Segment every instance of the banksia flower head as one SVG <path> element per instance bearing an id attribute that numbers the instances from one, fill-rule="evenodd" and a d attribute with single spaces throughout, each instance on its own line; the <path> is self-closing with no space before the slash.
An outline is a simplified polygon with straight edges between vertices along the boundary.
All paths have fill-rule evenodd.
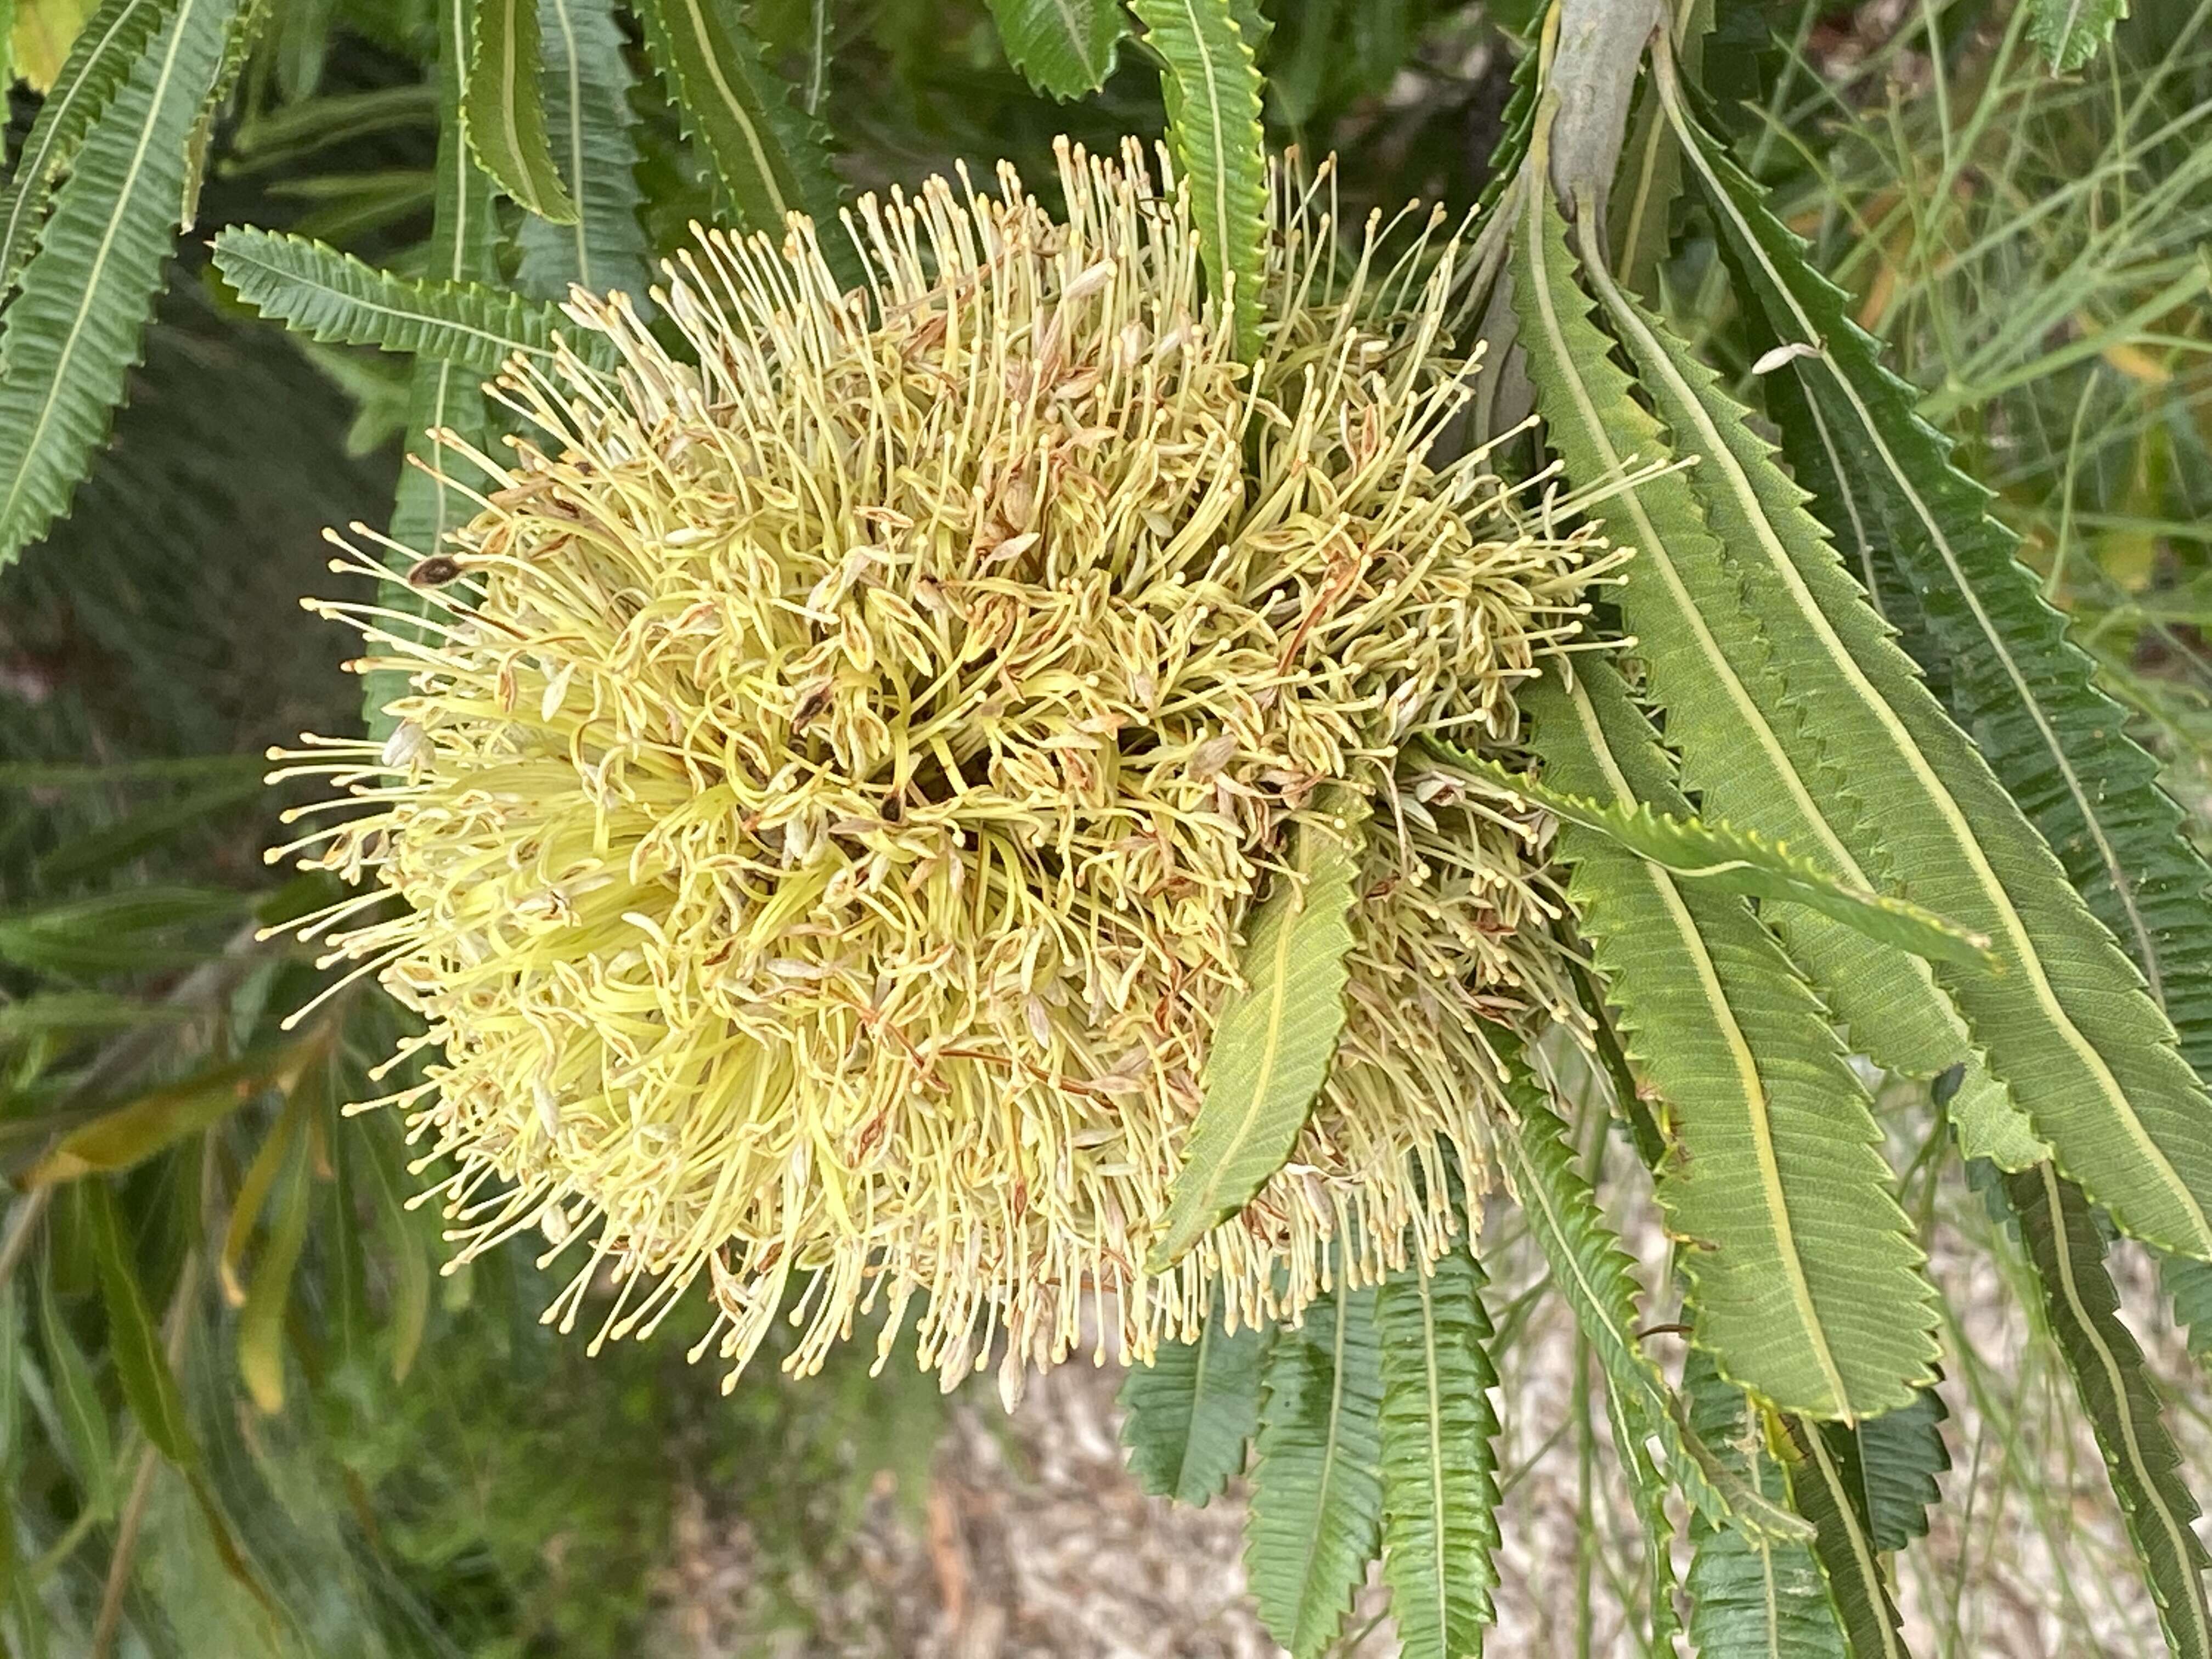
<path id="1" fill-rule="evenodd" d="M 422 636 L 378 606 L 336 605 L 410 681 L 389 744 L 314 743 L 289 769 L 327 771 L 361 813 L 293 845 L 308 865 L 374 882 L 308 926 L 425 1019 L 426 1079 L 394 1095 L 428 1162 L 453 1160 L 442 1192 L 462 1258 L 534 1227 L 576 1271 L 551 1315 L 572 1323 L 593 1281 L 614 1285 L 598 1340 L 647 1332 L 702 1278 L 732 1379 L 781 1310 L 804 1331 L 787 1364 L 805 1370 L 880 1301 L 884 1353 L 908 1315 L 947 1384 L 1000 1352 L 1004 1385 L 1070 1352 L 1086 1322 L 1139 1360 L 1224 1306 L 1232 1323 L 1296 1316 L 1337 1271 L 1362 1280 L 1442 1251 L 1459 1228 L 1447 1166 L 1479 1187 L 1496 1073 L 1478 1018 L 1532 1025 L 1570 1006 L 1530 821 L 1409 751 L 1422 733 L 1492 749 L 1515 738 L 1514 685 L 1572 631 L 1595 546 L 1530 520 L 1476 456 L 1431 459 L 1472 388 L 1445 322 L 1467 246 L 1434 220 L 1386 262 L 1380 225 L 1344 260 L 1323 198 L 1279 185 L 1261 362 L 1243 366 L 1203 281 L 1186 191 L 1132 146 L 1115 163 L 1062 146 L 1063 223 L 1002 167 L 996 197 L 940 179 L 848 216 L 869 281 L 841 293 L 804 221 L 782 242 L 705 234 L 659 296 L 697 362 L 668 356 L 620 299 L 570 307 L 620 353 L 620 374 L 514 365 L 503 394 L 535 428 L 466 525 L 413 571 L 437 617 Z M 1146 1262 L 1188 1137 L 1217 1018 L 1239 989 L 1240 932 L 1288 865 L 1288 836 L 1335 783 L 1367 800 L 1345 1036 L 1290 1164 L 1165 1272 Z"/>

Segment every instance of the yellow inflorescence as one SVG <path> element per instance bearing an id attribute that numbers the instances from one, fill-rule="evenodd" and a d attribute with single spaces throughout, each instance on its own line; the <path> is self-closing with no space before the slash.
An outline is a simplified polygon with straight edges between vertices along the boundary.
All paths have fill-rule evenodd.
<path id="1" fill-rule="evenodd" d="M 1516 737 L 1513 686 L 1574 629 L 1595 544 L 1528 521 L 1479 457 L 1429 459 L 1469 397 L 1470 361 L 1451 355 L 1443 322 L 1466 243 L 1431 226 L 1385 269 L 1380 227 L 1341 264 L 1326 205 L 1285 191 L 1278 202 L 1264 361 L 1240 366 L 1202 281 L 1187 200 L 1133 148 L 1115 164 L 1062 149 L 1063 223 L 1003 169 L 996 198 L 939 179 L 848 221 L 871 270 L 866 289 L 840 293 L 803 221 L 783 243 L 705 235 L 659 297 L 698 362 L 668 356 L 620 299 L 571 307 L 620 350 L 622 374 L 513 368 L 505 395 L 537 428 L 467 525 L 414 570 L 440 617 L 422 636 L 380 608 L 332 604 L 413 679 L 383 749 L 328 741 L 292 757 L 368 810 L 284 850 L 374 885 L 311 926 L 426 1020 L 427 1080 L 396 1095 L 426 1153 L 454 1169 L 442 1189 L 462 1259 L 532 1226 L 580 1269 L 555 1312 L 569 1322 L 594 1282 L 614 1285 L 599 1337 L 648 1331 L 703 1273 L 732 1377 L 781 1310 L 805 1330 L 787 1364 L 807 1370 L 881 1297 L 885 1349 L 917 1297 L 921 1358 L 951 1381 L 1000 1353 L 1007 1387 L 1096 1334 L 1137 1358 L 1224 1306 L 1236 1322 L 1295 1316 L 1336 1270 L 1364 1279 L 1439 1252 L 1458 1228 L 1446 1164 L 1479 1187 L 1496 1074 L 1477 1017 L 1523 1024 L 1570 1007 L 1531 823 L 1403 752 L 1423 732 L 1493 750 Z M 1239 931 L 1281 866 L 1286 828 L 1331 779 L 1372 796 L 1345 1038 L 1290 1165 L 1169 1273 L 1143 1266 L 1196 1109 L 1214 1019 L 1238 987 Z"/>

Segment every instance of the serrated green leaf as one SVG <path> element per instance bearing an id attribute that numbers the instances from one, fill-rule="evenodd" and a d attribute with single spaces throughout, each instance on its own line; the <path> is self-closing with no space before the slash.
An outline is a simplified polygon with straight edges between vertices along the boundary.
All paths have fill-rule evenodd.
<path id="1" fill-rule="evenodd" d="M 2118 1315 L 2119 1297 L 2108 1269 L 2096 1216 L 2081 1190 L 2047 1164 L 2002 1179 L 2003 1196 L 2040 1290 L 2044 1316 L 2096 1437 L 2131 1541 L 2142 1565 L 2170 1650 L 2180 1659 L 2203 1659 L 2212 1651 L 2212 1626 L 2202 1574 L 2209 1562 L 2190 1525 L 2200 1510 L 2187 1486 L 2182 1457 L 2160 1416 L 2159 1398 L 2136 1343 Z"/>
<path id="2" fill-rule="evenodd" d="M 3 567 L 63 514 L 107 432 L 173 248 L 191 133 L 220 66 L 236 0 L 177 0 L 174 12 L 92 125 L 72 161 L 0 334 L 0 567 Z"/>
<path id="3" fill-rule="evenodd" d="M 1062 100 L 1079 98 L 1102 87 L 1114 69 L 1117 46 L 1127 28 L 1121 0 L 992 0 L 992 9 L 1008 60 L 1039 91 Z"/>
<path id="4" fill-rule="evenodd" d="M 1696 1519 L 1692 1525 L 1694 1549 L 1685 1585 L 1692 1599 L 1687 1632 L 1700 1659 L 1844 1659 L 1845 1649 L 1823 1577 L 1808 1543 L 1758 1539 Z M 1693 1353 L 1684 1374 L 1694 1429 L 1724 1457 L 1736 1475 L 1777 1501 L 1787 1501 L 1788 1487 L 1781 1469 L 1766 1453 L 1744 1392 L 1720 1377 L 1707 1359 Z"/>
<path id="5" fill-rule="evenodd" d="M 2094 684 L 2093 659 L 2068 639 L 2064 617 L 2043 600 L 2037 579 L 2014 557 L 2018 539 L 1987 511 L 1990 494 L 1951 464 L 1949 442 L 1914 412 L 1918 393 L 1884 368 L 1878 343 L 1856 326 L 1847 300 L 1808 263 L 1802 243 L 1767 210 L 1759 191 L 1705 134 L 1697 135 L 1699 180 L 1730 255 L 1780 339 L 1820 346 L 1795 355 L 1769 402 L 1802 411 L 1804 439 L 1791 453 L 1802 479 L 1835 495 L 1843 511 L 1827 515 L 1860 553 L 1861 574 L 1887 609 L 1909 605 L 1905 643 L 1942 687 L 1948 705 L 2060 859 L 2072 884 L 2136 962 L 2199 1077 L 2212 1077 L 2212 929 L 2202 925 L 2212 893 L 2212 872 L 2185 833 L 2185 813 L 2158 784 L 2158 763 L 2127 736 L 2125 712 Z"/>
<path id="6" fill-rule="evenodd" d="M 461 106 L 462 131 L 483 170 L 527 211 L 554 222 L 574 223 L 579 215 L 552 157 L 540 77 L 542 56 L 538 0 L 477 0 L 473 14 L 471 54 Z"/>
<path id="7" fill-rule="evenodd" d="M 1218 1018 L 1202 1077 L 1203 1100 L 1185 1143 L 1184 1160 L 1170 1189 L 1168 1207 L 1148 1255 L 1149 1271 L 1164 1273 L 1224 1219 L 1242 1208 L 1286 1160 L 1325 1079 L 1346 1015 L 1343 998 L 1352 940 L 1347 918 L 1358 870 L 1358 841 L 1368 808 L 1364 800 L 1340 789 L 1325 793 L 1297 830 L 1293 879 L 1279 881 L 1255 911 L 1247 930 L 1241 970 L 1245 988 L 1231 998 Z"/>
<path id="8" fill-rule="evenodd" d="M 115 1488 L 112 1443 L 106 1408 L 100 1400 L 90 1365 L 61 1316 L 49 1272 L 39 1274 L 40 1340 L 52 1376 L 55 1404 L 60 1414 L 79 1480 L 84 1486 L 86 1507 L 106 1520 L 115 1513 Z"/>
<path id="9" fill-rule="evenodd" d="M 1632 576 L 1619 592 L 1624 619 L 1647 671 L 1649 692 L 1667 708 L 1668 743 L 1681 754 L 1681 787 L 1707 812 L 1786 843 L 1842 879 L 1879 892 L 1889 885 L 1845 843 L 1853 823 L 1814 738 L 1767 667 L 1768 648 L 1685 475 L 1679 469 L 1644 477 L 1607 508 L 1616 538 L 1637 549 Z M 1631 380 L 1610 357 L 1611 343 L 1590 319 L 1591 302 L 1576 283 L 1563 222 L 1545 186 L 1521 191 L 1510 271 L 1520 336 L 1549 443 L 1577 486 L 1597 489 L 1674 458 L 1661 428 L 1632 396 Z M 1931 1078 L 1969 1056 L 1967 1033 L 1929 969 L 1814 911 L 1784 908 L 1770 919 L 1793 957 L 1808 973 L 1858 1048 L 1890 1071 Z M 1530 181 L 1541 180 L 1549 151 L 1540 120 L 1525 170 Z"/>
<path id="10" fill-rule="evenodd" d="M 1839 771 L 1838 794 L 1858 809 L 1854 847 L 1918 901 L 1990 939 L 2002 972 L 1936 968 L 1989 1062 L 2064 1167 L 2130 1231 L 2167 1249 L 2212 1259 L 2212 1102 L 2174 1048 L 2172 1031 L 2129 963 L 1965 732 L 1948 719 L 1842 562 L 1805 499 L 1707 369 L 1592 263 L 1589 272 L 1654 402 L 1681 445 L 1702 456 L 1692 488 L 1722 539 L 1790 702 L 1816 724 Z M 1692 167 L 1706 178 L 1711 163 L 1699 154 Z"/>
<path id="11" fill-rule="evenodd" d="M 1487 1393 L 1498 1382 L 1487 1352 L 1492 1329 L 1481 1300 L 1482 1272 L 1466 1248 L 1454 1248 L 1426 1270 L 1416 1264 L 1391 1276 L 1378 1290 L 1376 1312 L 1382 1389 L 1380 1423 L 1383 1577 L 1391 1588 L 1393 1615 L 1406 1659 L 1468 1659 L 1481 1653 L 1484 1632 L 1493 1620 L 1494 1554 L 1499 1544 L 1494 1439 L 1499 1425 Z"/>
<path id="12" fill-rule="evenodd" d="M 2029 33 L 2047 59 L 2054 74 L 2068 74 L 2085 65 L 2110 43 L 2119 21 L 2130 15 L 2127 0 L 2030 0 Z"/>
<path id="13" fill-rule="evenodd" d="M 109 1349 L 128 1405 L 149 1443 L 174 1465 L 187 1469 L 197 1468 L 199 1457 L 175 1377 L 146 1305 L 131 1251 L 106 1182 L 94 1180 L 76 1188 L 97 1266 L 109 1328 Z"/>
<path id="14" fill-rule="evenodd" d="M 1496 1139 L 1504 1174 L 1551 1270 L 1553 1283 L 1571 1310 L 1620 1406 L 1627 1443 L 1640 1449 L 1647 1439 L 1657 1441 L 1667 1472 L 1680 1486 L 1696 1512 L 1717 1525 L 1734 1526 L 1751 1535 L 1784 1540 L 1810 1537 L 1810 1525 L 1747 1485 L 1691 1428 L 1680 1401 L 1638 1342 L 1637 1285 L 1632 1263 L 1601 1215 L 1589 1185 L 1575 1168 L 1562 1123 L 1532 1079 L 1516 1074 L 1504 1085 L 1516 1121 Z"/>
<path id="15" fill-rule="evenodd" d="M 1805 905 L 1879 940 L 1923 957 L 1984 964 L 1988 956 L 1981 942 L 1923 908 L 1841 881 L 1783 845 L 1724 822 L 1710 822 L 1689 811 L 1662 811 L 1647 801 L 1606 802 L 1554 787 L 1492 761 L 1427 738 L 1423 746 L 1459 772 L 1475 776 L 1596 836 L 1700 890 Z"/>
<path id="16" fill-rule="evenodd" d="M 1929 1532 L 1929 1510 L 1941 1501 L 1936 1478 L 1952 1466 L 1939 1426 L 1948 1416 L 1940 1395 L 1933 1385 L 1921 1389 L 1911 1404 L 1856 1425 L 1824 1425 L 1819 1431 L 1841 1471 L 1856 1510 L 1865 1521 L 1875 1551 L 1898 1552 Z"/>
<path id="17" fill-rule="evenodd" d="M 246 227 L 234 227 L 220 233 L 214 244 L 214 264 L 242 299 L 263 313 L 323 342 L 360 345 L 435 358 L 484 378 L 495 374 L 517 354 L 552 362 L 555 335 L 565 324 L 553 307 L 477 283 L 408 280 L 307 239 Z M 577 335 L 568 342 L 580 359 L 610 367 L 613 360 L 599 336 Z"/>
<path id="18" fill-rule="evenodd" d="M 724 198 L 750 228 L 781 238 L 787 215 L 802 213 L 813 220 L 825 255 L 847 281 L 850 252 L 839 231 L 840 187 L 830 164 L 826 131 L 792 104 L 789 87 L 768 66 L 762 45 L 745 27 L 733 0 L 642 0 L 637 9 L 649 54 L 670 87 L 684 130 L 699 144 Z"/>
<path id="19" fill-rule="evenodd" d="M 1684 1241 L 1696 1338 L 1730 1378 L 1787 1408 L 1825 1418 L 1855 1419 L 1908 1403 L 1936 1358 L 1936 1303 L 1883 1158 L 1870 1102 L 1830 1030 L 1826 1012 L 1741 898 L 1698 890 L 1621 848 L 1571 825 L 1559 849 L 1571 870 L 1569 889 L 1636 1072 L 1661 1098 L 1671 1154 L 1656 1173 L 1670 1232 Z M 1556 665 L 1522 694 L 1547 773 L 1571 792 L 1617 807 L 1644 800 L 1668 813 L 1686 814 L 1651 728 L 1609 665 L 1589 662 L 1568 686 Z"/>
<path id="20" fill-rule="evenodd" d="M 1146 29 L 1146 40 L 1161 59 L 1170 144 L 1188 179 L 1204 266 L 1215 298 L 1228 295 L 1237 355 L 1249 362 L 1259 356 L 1261 303 L 1266 259 L 1267 169 L 1262 115 L 1262 83 L 1231 0 L 1131 0 L 1131 8 Z"/>
<path id="21" fill-rule="evenodd" d="M 1303 1331 L 1279 1333 L 1267 1359 L 1246 1547 L 1247 1579 L 1261 1621 L 1295 1659 L 1314 1659 L 1334 1642 L 1352 1595 L 1378 1547 L 1382 1526 L 1381 1429 L 1382 1381 L 1372 1290 L 1351 1291 L 1340 1273 L 1334 1297 L 1310 1307 Z"/>
<path id="22" fill-rule="evenodd" d="M 69 166 L 86 135 L 123 86 L 173 9 L 162 0 L 105 0 L 76 37 L 58 80 L 41 104 L 4 191 L 0 191 L 0 300 L 4 300 L 36 245 L 56 180 Z"/>
<path id="23" fill-rule="evenodd" d="M 2172 1301 L 2174 1320 L 2186 1329 L 2189 1352 L 2202 1363 L 2212 1351 L 2212 1265 L 2170 1255 L 2160 1258 L 2161 1285 Z"/>
<path id="24" fill-rule="evenodd" d="M 388 531 L 394 543 L 427 556 L 441 549 L 447 534 L 472 515 L 476 504 L 448 479 L 463 458 L 430 434 L 451 430 L 483 453 L 491 453 L 495 422 L 479 378 L 447 362 L 418 358 L 411 372 L 406 421 L 409 464 L 403 467 Z M 440 123 L 431 234 L 425 252 L 425 273 L 434 280 L 456 283 L 489 283 L 496 280 L 496 225 L 490 184 L 472 161 L 459 130 L 461 85 L 468 55 L 471 0 L 440 0 L 436 79 Z M 370 735 L 382 740 L 394 724 L 386 706 L 407 690 L 407 675 L 398 669 L 380 669 L 363 677 L 364 723 Z M 387 607 L 408 614 L 426 613 L 430 601 L 395 572 L 395 579 L 381 584 L 380 598 Z"/>
<path id="25" fill-rule="evenodd" d="M 1827 1587 L 1851 1659 L 1909 1659 L 1898 1612 L 1872 1534 L 1856 1506 L 1844 1470 L 1817 1430 L 1792 1418 L 1780 1419 L 1779 1446 L 1788 1462 L 1790 1496 L 1800 1510 L 1814 1522 L 1817 1532 L 1812 1552 Z"/>
<path id="26" fill-rule="evenodd" d="M 1118 1397 L 1126 1416 L 1121 1438 L 1129 1452 L 1128 1468 L 1143 1491 L 1199 1508 L 1207 1504 L 1244 1465 L 1249 1442 L 1257 1425 L 1262 1365 L 1269 1340 L 1249 1325 L 1230 1334 L 1216 1312 L 1194 1342 L 1163 1342 L 1152 1364 L 1131 1368 Z"/>
<path id="27" fill-rule="evenodd" d="M 641 311 L 647 306 L 648 247 L 638 215 L 641 194 L 635 173 L 638 155 L 629 100 L 632 78 L 611 0 L 539 0 L 549 125 L 556 161 L 579 212 L 574 222 L 557 225 L 533 216 L 519 230 L 520 287 L 535 298 L 564 300 L 572 283 L 597 293 L 625 291 Z"/>

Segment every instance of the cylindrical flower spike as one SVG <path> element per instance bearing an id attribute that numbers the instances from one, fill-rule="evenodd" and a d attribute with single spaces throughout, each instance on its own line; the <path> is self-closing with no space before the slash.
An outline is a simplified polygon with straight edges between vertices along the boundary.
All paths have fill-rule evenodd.
<path id="1" fill-rule="evenodd" d="M 428 1080 L 396 1096 L 428 1155 L 453 1161 L 444 1193 L 462 1257 L 532 1227 L 576 1270 L 556 1316 L 573 1322 L 601 1267 L 614 1270 L 598 1338 L 645 1334 L 704 1275 L 732 1377 L 781 1310 L 805 1328 L 787 1364 L 810 1370 L 876 1301 L 918 1315 L 921 1359 L 951 1381 L 1000 1353 L 1006 1380 L 1067 1356 L 1087 1321 L 1134 1359 L 1224 1306 L 1234 1322 L 1297 1316 L 1328 1279 L 1431 1260 L 1460 1229 L 1446 1165 L 1479 1188 L 1496 1070 L 1477 1024 L 1575 1018 L 1531 820 L 1424 775 L 1405 747 L 1424 732 L 1492 750 L 1515 738 L 1514 684 L 1573 632 L 1599 545 L 1528 519 L 1477 454 L 1435 459 L 1470 391 L 1445 325 L 1467 245 L 1434 223 L 1386 268 L 1380 227 L 1346 258 L 1324 199 L 1280 188 L 1261 363 L 1240 365 L 1203 282 L 1184 191 L 1132 146 L 1116 164 L 1062 146 L 1058 222 L 1003 167 L 997 197 L 939 179 L 848 218 L 870 284 L 841 294 L 803 221 L 782 243 L 705 234 L 659 298 L 697 361 L 671 356 L 620 300 L 571 307 L 620 350 L 621 375 L 515 368 L 505 392 L 537 429 L 450 544 L 410 554 L 437 620 L 417 633 L 379 608 L 337 605 L 410 681 L 391 742 L 307 750 L 367 810 L 293 844 L 307 865 L 374 881 L 404 906 L 331 942 L 427 1020 Z M 1372 797 L 1343 1042 L 1290 1164 L 1168 1273 L 1143 1265 L 1195 1113 L 1215 1019 L 1238 988 L 1240 931 L 1282 866 L 1287 831 L 1327 781 Z"/>

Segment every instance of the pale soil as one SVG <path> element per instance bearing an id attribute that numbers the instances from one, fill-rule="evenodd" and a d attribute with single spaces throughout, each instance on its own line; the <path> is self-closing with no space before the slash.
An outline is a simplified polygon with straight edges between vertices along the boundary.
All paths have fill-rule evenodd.
<path id="1" fill-rule="evenodd" d="M 955 1405 L 922 1502 L 902 1507 L 882 1490 L 844 1551 L 774 1585 L 744 1528 L 717 1522 L 703 1497 L 684 1516 L 662 1651 L 699 1659 L 1270 1659 L 1277 1653 L 1242 1597 L 1242 1509 L 1237 1492 L 1204 1510 L 1182 1510 L 1141 1494 L 1123 1469 L 1113 1398 L 1120 1376 L 1078 1362 L 1036 1383 L 1009 1423 L 987 1382 Z M 2027 1325 L 1986 1246 L 1939 1227 L 1935 1270 L 1961 1322 L 1947 1342 L 1947 1439 L 1954 1468 L 1942 1481 L 1946 1503 L 1931 1538 L 1901 1557 L 1897 1575 L 1913 1654 L 1994 1659 L 2086 1659 L 2161 1651 L 2153 1613 L 2139 1586 L 2093 1440 L 2070 1424 L 2067 1382 L 2027 1340 Z M 1490 1659 L 1644 1654 L 1645 1639 L 1622 1610 L 1621 1592 L 1642 1601 L 1643 1551 L 1623 1493 L 1608 1477 L 1600 1401 L 1587 1474 L 1578 1431 L 1572 1329 L 1559 1302 L 1547 1297 L 1501 1358 L 1506 1427 L 1499 1622 L 1486 1650 Z M 2153 1364 L 2185 1396 L 2171 1417 L 2199 1469 L 2208 1467 L 2204 1388 L 2175 1341 L 2154 1345 Z M 1397 1651 L 1378 1588 L 1370 1585 L 1338 1650 L 1343 1659 L 1381 1659 Z M 1522 1248 L 1502 1237 L 1492 1249 L 1494 1310 L 1536 1278 Z M 2148 1266 L 2129 1256 L 2118 1261 L 2131 1319 L 2159 1305 Z M 1640 1216 L 1631 1231 L 1655 1258 L 1664 1244 Z M 1679 1359 L 1679 1344 L 1652 1339 L 1662 1361 Z M 1964 1228 L 1984 1230 L 1960 1195 Z M 2008 1460 L 2004 1417 L 2018 1419 Z M 1978 1360 L 1958 1361 L 1962 1338 Z"/>

